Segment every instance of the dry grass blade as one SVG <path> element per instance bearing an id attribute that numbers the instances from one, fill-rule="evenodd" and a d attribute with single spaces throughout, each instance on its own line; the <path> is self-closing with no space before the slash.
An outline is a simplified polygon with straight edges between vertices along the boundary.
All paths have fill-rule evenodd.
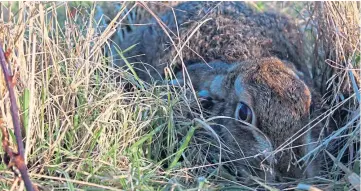
<path id="1" fill-rule="evenodd" d="M 301 190 L 314 191 L 322 191 L 322 190 L 310 185 L 302 184 L 298 184 L 297 187 L 297 189 Z"/>
<path id="2" fill-rule="evenodd" d="M 353 188 L 358 190 L 359 191 L 361 188 L 360 179 L 361 181 L 360 176 L 350 170 L 344 165 L 336 159 L 333 155 L 326 151 L 326 152 L 331 159 L 332 159 L 335 164 L 345 172 L 348 179 L 351 184 L 352 184 Z"/>

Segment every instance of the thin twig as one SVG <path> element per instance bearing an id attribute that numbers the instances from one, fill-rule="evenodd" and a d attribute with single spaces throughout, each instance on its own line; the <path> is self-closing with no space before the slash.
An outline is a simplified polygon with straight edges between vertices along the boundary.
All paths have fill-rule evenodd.
<path id="1" fill-rule="evenodd" d="M 4 76 L 7 88 L 9 93 L 10 103 L 10 108 L 13 124 L 14 129 L 14 133 L 16 138 L 18 153 L 14 153 L 9 149 L 8 148 L 9 153 L 8 153 L 11 158 L 11 160 L 20 172 L 26 188 L 26 190 L 30 191 L 34 190 L 33 186 L 28 174 L 28 170 L 24 160 L 24 146 L 22 140 L 21 128 L 20 126 L 19 111 L 16 100 L 14 91 L 13 76 L 11 76 L 6 65 L 6 60 L 3 49 L 2 48 L 2 43 L 0 43 L 0 62 L 1 66 Z M 3 136 L 5 136 L 4 133 Z"/>

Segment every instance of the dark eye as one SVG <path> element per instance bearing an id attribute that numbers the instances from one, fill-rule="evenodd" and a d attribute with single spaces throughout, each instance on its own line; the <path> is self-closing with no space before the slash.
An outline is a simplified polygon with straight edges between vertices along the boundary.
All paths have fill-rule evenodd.
<path id="1" fill-rule="evenodd" d="M 252 111 L 248 105 L 242 102 L 241 102 L 237 105 L 236 114 L 236 119 L 244 121 L 250 123 L 252 123 L 252 115 L 253 117 Z"/>

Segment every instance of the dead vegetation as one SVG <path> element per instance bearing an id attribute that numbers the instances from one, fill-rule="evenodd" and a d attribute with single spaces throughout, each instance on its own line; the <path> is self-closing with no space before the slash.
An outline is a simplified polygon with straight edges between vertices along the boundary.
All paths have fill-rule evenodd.
<path id="1" fill-rule="evenodd" d="M 311 41 L 309 43 L 312 54 L 312 73 L 316 87 L 322 92 L 324 105 L 328 105 L 328 108 L 324 108 L 325 124 L 325 128 L 331 129 L 332 134 L 322 140 L 322 144 L 331 147 L 336 158 L 330 158 L 330 162 L 327 171 L 328 177 L 333 180 L 345 181 L 349 186 L 359 190 L 360 186 L 360 182 L 351 179 L 355 175 L 351 172 L 357 173 L 356 179 L 359 179 L 359 170 L 354 170 L 360 168 L 360 93 L 360 54 L 361 50 L 360 37 L 360 2 L 318 2 L 310 4 L 308 12 L 309 16 L 305 28 L 310 30 Z M 340 179 L 340 173 L 347 175 Z"/>

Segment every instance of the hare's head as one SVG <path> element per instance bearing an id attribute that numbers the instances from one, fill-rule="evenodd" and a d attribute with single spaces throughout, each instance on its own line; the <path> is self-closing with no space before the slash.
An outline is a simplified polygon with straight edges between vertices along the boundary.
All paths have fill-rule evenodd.
<path id="1" fill-rule="evenodd" d="M 192 65 L 187 68 L 193 86 L 204 104 L 204 110 L 211 116 L 226 116 L 215 120 L 217 127 L 223 135 L 227 143 L 235 144 L 242 148 L 243 154 L 251 156 L 255 155 L 278 146 L 293 135 L 298 130 L 302 127 L 302 122 L 308 117 L 311 98 L 310 91 L 303 81 L 297 76 L 295 72 L 288 67 L 281 61 L 275 58 L 264 58 L 260 59 L 230 64 L 218 61 L 207 64 L 196 64 Z M 183 78 L 182 74 L 178 73 L 178 78 Z"/>

